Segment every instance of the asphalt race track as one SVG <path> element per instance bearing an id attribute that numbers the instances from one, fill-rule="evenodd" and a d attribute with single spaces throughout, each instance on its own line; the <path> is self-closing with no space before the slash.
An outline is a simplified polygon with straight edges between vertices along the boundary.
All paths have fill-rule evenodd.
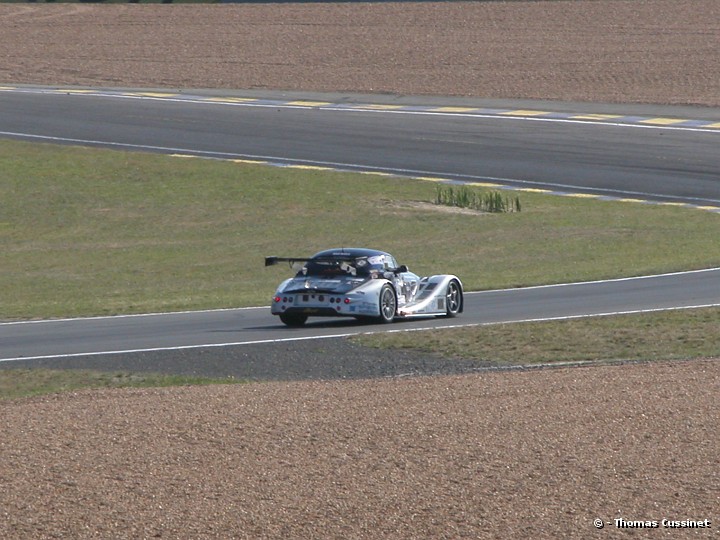
<path id="1" fill-rule="evenodd" d="M 720 112 L 714 109 L 602 106 L 567 104 L 486 102 L 421 98 L 401 98 L 357 96 L 255 95 L 248 102 L 237 96 L 200 94 L 178 98 L 166 93 L 77 93 L 38 88 L 0 89 L 0 137 L 231 159 L 259 159 L 280 165 L 313 165 L 355 170 L 377 170 L 408 176 L 438 176 L 451 179 L 500 183 L 522 189 L 543 189 L 608 197 L 641 199 L 653 203 L 680 203 L 713 211 L 720 210 L 719 154 Z M 293 378 L 299 362 L 306 362 L 303 376 L 346 377 L 463 371 L 429 355 L 396 356 L 389 366 L 378 367 L 379 351 L 370 366 L 366 352 L 333 337 L 372 331 L 404 331 L 450 325 L 472 325 L 704 306 L 720 305 L 720 269 L 642 278 L 467 294 L 465 313 L 455 319 L 420 319 L 379 326 L 341 320 L 318 320 L 301 329 L 286 329 L 265 307 L 203 312 L 0 324 L 0 368 L 42 366 L 151 370 L 253 378 Z M 572 112 L 576 117 L 544 115 L 547 110 Z M 463 369 L 483 367 L 477 363 L 466 363 Z"/>
<path id="2" fill-rule="evenodd" d="M 524 188 L 560 190 L 626 198 L 699 204 L 720 207 L 720 186 L 718 146 L 720 139 L 720 110 L 682 107 L 588 105 L 535 102 L 482 101 L 463 99 L 398 98 L 315 94 L 261 94 L 259 98 L 235 97 L 226 93 L 215 95 L 122 91 L 93 93 L 34 88 L 0 89 L 0 137 L 220 158 L 262 160 L 285 165 L 322 166 L 354 170 L 390 172 L 408 176 L 433 176 L 467 181 L 492 182 Z M 552 112 L 571 109 L 570 115 Z"/>

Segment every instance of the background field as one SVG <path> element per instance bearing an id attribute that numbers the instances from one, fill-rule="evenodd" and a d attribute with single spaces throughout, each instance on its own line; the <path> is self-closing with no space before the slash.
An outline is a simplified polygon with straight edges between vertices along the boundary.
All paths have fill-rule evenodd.
<path id="1" fill-rule="evenodd" d="M 156 88 L 211 88 L 284 90 L 540 99 L 624 103 L 656 103 L 719 106 L 720 50 L 720 4 L 715 0 L 579 0 L 571 1 L 479 2 L 331 2 L 276 4 L 179 5 L 0 4 L 0 81 L 31 84 Z"/>

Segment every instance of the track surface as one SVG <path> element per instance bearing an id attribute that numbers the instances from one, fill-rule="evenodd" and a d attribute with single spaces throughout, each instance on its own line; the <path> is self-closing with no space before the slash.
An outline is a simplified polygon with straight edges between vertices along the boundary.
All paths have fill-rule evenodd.
<path id="1" fill-rule="evenodd" d="M 463 180 L 492 180 L 524 188 L 539 188 L 715 206 L 720 204 L 717 145 L 719 130 L 651 126 L 631 123 L 537 121 L 530 110 L 526 117 L 470 114 L 404 113 L 386 108 L 388 102 L 350 111 L 337 106 L 322 109 L 273 104 L 259 106 L 227 101 L 176 100 L 50 92 L 39 89 L 0 92 L 0 130 L 5 137 L 223 158 L 263 158 L 277 163 L 322 165 L 363 170 L 377 170 L 410 175 L 436 175 Z M 80 358 L 86 368 L 112 359 L 115 367 L 138 356 L 197 348 L 226 359 L 230 349 L 247 350 L 268 343 L 303 341 L 372 331 L 405 330 L 461 324 L 483 324 L 720 304 L 720 270 L 626 280 L 468 294 L 464 316 L 454 320 L 435 319 L 407 321 L 386 327 L 369 326 L 343 320 L 321 321 L 300 329 L 286 329 L 263 308 L 160 315 L 0 324 L 0 361 L 4 367 L 32 364 L 53 365 Z M 697 109 L 639 108 L 646 117 L 687 115 Z M 237 366 L 213 364 L 211 371 L 194 366 L 184 370 L 217 374 L 237 374 Z M 347 106 L 368 101 L 358 96 L 324 96 L 326 100 Z M 476 100 L 441 100 L 432 105 L 457 108 L 480 105 Z M 309 96 L 265 95 L 265 99 L 302 100 Z M 516 108 L 534 105 L 548 107 L 548 103 L 512 103 Z M 590 114 L 589 106 L 575 106 L 577 113 Z M 407 109 L 410 97 L 400 104 Z"/>
<path id="2" fill-rule="evenodd" d="M 465 314 L 456 319 L 415 319 L 384 326 L 360 324 L 354 321 L 318 319 L 301 329 L 287 329 L 271 316 L 267 307 L 214 311 L 0 324 L 0 363 L 1 367 L 38 366 L 92 367 L 109 369 L 162 370 L 217 376 L 239 376 L 247 378 L 285 378 L 299 368 L 295 358 L 281 370 L 274 362 L 261 362 L 269 357 L 267 345 L 284 344 L 304 361 L 315 365 L 303 376 L 368 376 L 368 366 L 358 364 L 356 356 L 360 351 L 347 351 L 341 356 L 320 349 L 321 366 L 317 366 L 318 350 L 300 351 L 310 341 L 377 331 L 405 331 L 459 325 L 476 325 L 669 309 L 674 308 L 720 305 L 720 269 L 610 281 L 472 293 L 466 296 Z M 430 363 L 422 372 L 455 372 L 478 367 L 478 363 L 468 362 L 450 369 L 439 359 L 424 354 L 421 360 Z M 383 375 L 396 375 L 419 369 L 402 362 L 386 366 Z M 203 355 L 186 355 L 188 351 L 203 349 Z"/>
<path id="3" fill-rule="evenodd" d="M 366 96 L 314 95 L 310 97 L 329 104 L 322 108 L 280 104 L 307 101 L 308 94 L 259 94 L 268 104 L 247 103 L 227 93 L 177 100 L 128 92 L 124 95 L 47 92 L 29 87 L 23 91 L 0 91 L 0 136 L 220 158 L 242 158 L 270 160 L 282 163 L 381 171 L 413 176 L 439 176 L 467 181 L 494 182 L 523 187 L 720 206 L 720 177 L 718 173 L 720 128 L 697 129 L 672 125 L 672 119 L 701 114 L 720 127 L 720 110 L 679 107 L 636 106 L 631 116 L 627 106 L 564 105 L 586 118 L 583 122 L 537 117 L 537 109 L 550 106 L 543 102 L 494 102 L 466 99 L 435 99 L 431 102 L 444 113 L 425 111 L 429 98 L 383 98 Z M 526 115 L 460 113 L 463 108 L 501 106 L 528 111 Z M 637 122 L 590 121 L 599 113 L 635 118 Z M 654 117 L 667 117 L 666 125 L 648 124 Z"/>

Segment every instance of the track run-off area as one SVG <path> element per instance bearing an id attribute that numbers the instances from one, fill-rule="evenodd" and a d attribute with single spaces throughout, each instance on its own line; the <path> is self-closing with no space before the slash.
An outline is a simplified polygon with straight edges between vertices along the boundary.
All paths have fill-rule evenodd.
<path id="1" fill-rule="evenodd" d="M 141 151 L 308 169 L 369 172 L 427 180 L 640 204 L 662 204 L 720 213 L 720 187 L 718 145 L 720 138 L 720 110 L 683 107 L 634 106 L 492 101 L 409 97 L 265 93 L 245 94 L 0 86 L 0 136 L 6 138 Z M 82 357 L 91 358 L 193 349 L 216 350 L 262 344 L 297 342 L 383 331 L 418 331 L 430 328 L 572 318 L 720 305 L 720 268 L 670 274 L 496 291 L 469 292 L 466 296 L 465 312 L 459 319 L 416 319 L 379 327 L 343 320 L 318 320 L 301 329 L 288 329 L 270 315 L 268 307 L 78 319 L 0 323 L 0 362 L 7 366 Z"/>

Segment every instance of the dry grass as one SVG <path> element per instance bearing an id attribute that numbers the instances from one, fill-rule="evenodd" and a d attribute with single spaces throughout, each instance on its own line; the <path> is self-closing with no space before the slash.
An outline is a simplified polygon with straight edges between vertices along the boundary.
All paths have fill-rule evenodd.
<path id="1" fill-rule="evenodd" d="M 352 341 L 368 346 L 397 348 L 438 353 L 451 358 L 483 360 L 498 366 L 524 365 L 568 362 L 684 359 L 702 357 L 720 357 L 720 309 L 710 308 L 559 321 L 491 325 L 468 328 L 414 332 L 383 333 L 356 337 Z"/>

